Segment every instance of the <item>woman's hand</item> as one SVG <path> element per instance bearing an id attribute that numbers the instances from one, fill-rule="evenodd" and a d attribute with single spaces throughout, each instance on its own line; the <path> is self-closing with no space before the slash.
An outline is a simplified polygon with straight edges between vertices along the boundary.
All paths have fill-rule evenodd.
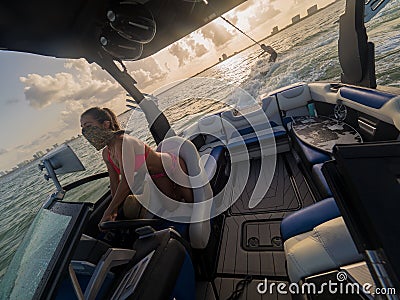
<path id="1" fill-rule="evenodd" d="M 100 228 L 100 224 L 103 222 L 111 221 L 115 221 L 115 220 L 117 216 L 117 210 L 115 210 L 111 212 L 107 209 L 104 213 L 102 218 L 99 223 L 99 230 L 101 231 L 105 231 Z"/>

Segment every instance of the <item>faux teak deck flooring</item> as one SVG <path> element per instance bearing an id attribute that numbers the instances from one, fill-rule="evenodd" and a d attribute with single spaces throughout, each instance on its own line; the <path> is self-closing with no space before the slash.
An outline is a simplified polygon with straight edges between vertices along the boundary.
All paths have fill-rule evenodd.
<path id="1" fill-rule="evenodd" d="M 303 207 L 311 205 L 314 201 L 303 176 L 290 152 L 278 155 L 274 174 L 269 189 L 264 191 L 263 195 L 253 194 L 255 185 L 260 176 L 264 176 L 260 170 L 261 164 L 259 160 L 251 160 L 250 171 L 246 185 L 239 198 L 230 209 L 225 220 L 217 269 L 217 277 L 214 281 L 220 299 L 227 299 L 237 287 L 237 283 L 247 275 L 251 275 L 255 277 L 247 287 L 239 299 L 291 299 L 283 295 L 271 294 L 260 295 L 256 289 L 258 284 L 263 277 L 273 281 L 288 281 L 285 265 L 285 257 L 282 242 L 280 238 L 280 221 L 288 214 Z M 256 207 L 250 209 L 248 204 L 252 194 L 262 200 Z M 236 172 L 236 176 L 243 176 L 243 172 Z M 210 297 L 199 297 L 204 300 Z"/>

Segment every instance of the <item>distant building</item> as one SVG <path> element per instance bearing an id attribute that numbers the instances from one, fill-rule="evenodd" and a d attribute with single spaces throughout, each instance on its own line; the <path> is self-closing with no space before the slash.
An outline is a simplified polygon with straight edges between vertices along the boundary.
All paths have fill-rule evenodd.
<path id="1" fill-rule="evenodd" d="M 316 4 L 314 5 L 306 10 L 308 11 L 307 12 L 308 16 L 310 16 L 314 14 L 318 11 L 318 8 Z"/>
<path id="2" fill-rule="evenodd" d="M 298 23 L 300 20 L 300 15 L 299 14 L 295 16 L 292 18 L 292 24 Z"/>
<path id="3" fill-rule="evenodd" d="M 228 58 L 226 54 L 224 54 L 226 53 L 222 54 L 222 60 L 226 60 Z"/>
<path id="4" fill-rule="evenodd" d="M 205 19 L 206 22 L 211 21 L 217 17 L 219 17 L 215 14 L 217 13 L 213 13 L 209 16 L 207 16 L 209 17 Z"/>
<path id="5" fill-rule="evenodd" d="M 276 26 L 274 27 L 273 28 L 271 33 L 272 35 L 278 33 L 279 31 L 278 26 Z"/>

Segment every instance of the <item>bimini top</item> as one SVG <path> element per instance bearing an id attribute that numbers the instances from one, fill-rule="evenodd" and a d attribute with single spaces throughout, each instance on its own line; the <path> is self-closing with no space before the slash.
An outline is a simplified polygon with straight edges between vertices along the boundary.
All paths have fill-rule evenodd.
<path id="1" fill-rule="evenodd" d="M 120 59 L 141 59 L 153 54 L 197 29 L 246 0 L 227 0 L 223 1 L 213 0 L 204 1 L 200 0 L 149 0 L 127 1 L 101 0 L 50 0 L 32 1 L 28 0 L 14 1 L 6 0 L 0 2 L 0 49 L 7 50 L 32 53 L 63 58 L 86 58 L 90 60 L 95 52 L 97 57 L 106 51 L 114 57 Z"/>

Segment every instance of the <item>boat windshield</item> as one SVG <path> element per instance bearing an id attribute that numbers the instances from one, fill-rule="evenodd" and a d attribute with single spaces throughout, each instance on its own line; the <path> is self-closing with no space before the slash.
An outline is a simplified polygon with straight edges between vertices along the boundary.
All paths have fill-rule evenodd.
<path id="1" fill-rule="evenodd" d="M 33 298 L 37 289 L 46 273 L 52 259 L 55 255 L 57 249 L 72 218 L 71 216 L 57 214 L 45 209 L 41 209 L 35 219 L 32 225 L 26 234 L 11 263 L 7 271 L 0 284 L 0 299 L 29 299 Z"/>
<path id="2" fill-rule="evenodd" d="M 66 192 L 62 201 L 64 202 L 87 203 L 91 203 L 93 204 L 100 200 L 105 193 L 109 190 L 109 176 L 102 178 L 85 183 Z"/>

